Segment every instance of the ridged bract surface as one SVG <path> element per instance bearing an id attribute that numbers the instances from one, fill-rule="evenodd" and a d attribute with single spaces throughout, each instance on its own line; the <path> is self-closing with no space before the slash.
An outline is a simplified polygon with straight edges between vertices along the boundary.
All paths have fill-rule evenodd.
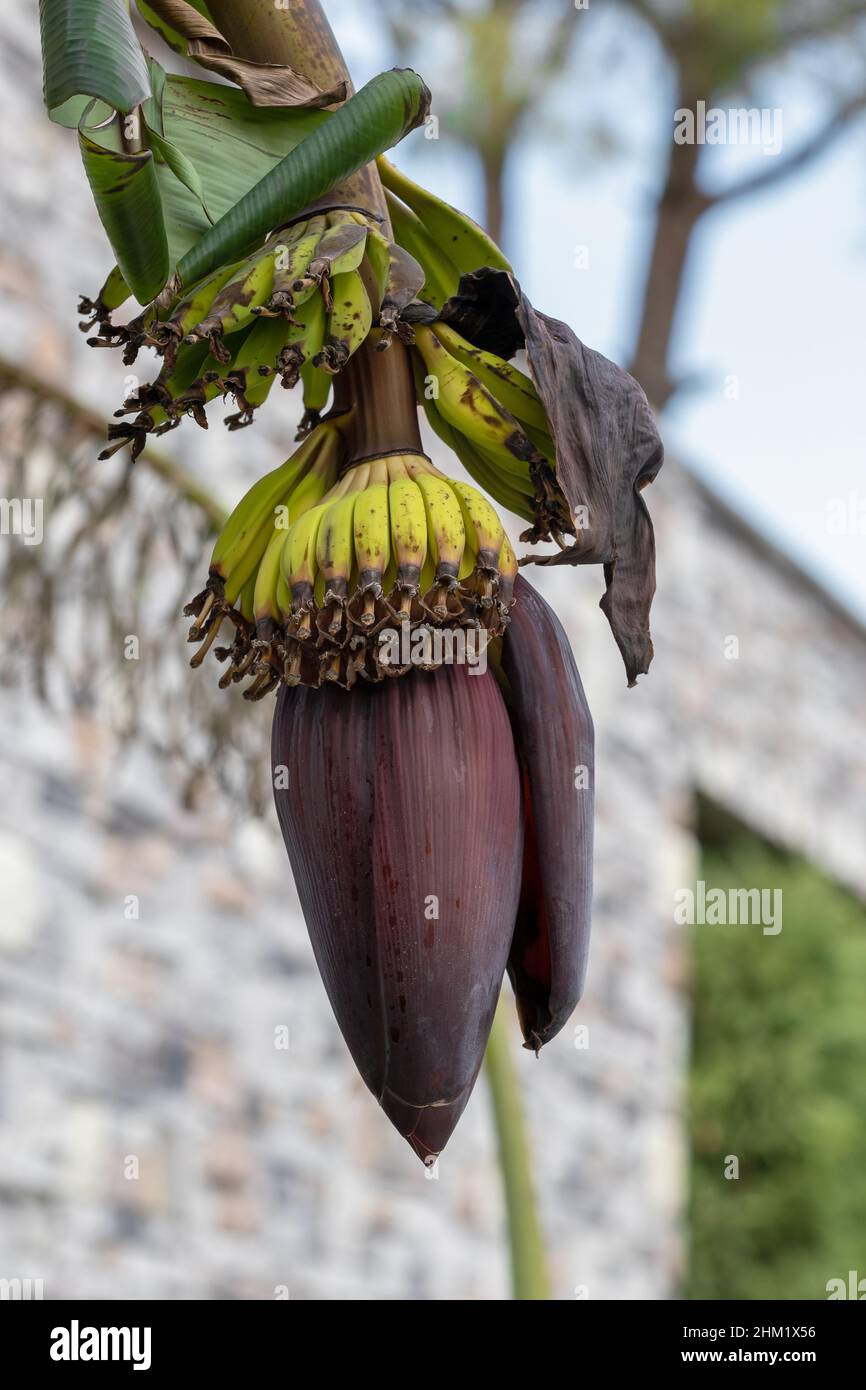
<path id="1" fill-rule="evenodd" d="M 523 781 L 525 825 L 524 869 L 519 912 L 508 967 L 527 1047 L 539 1048 L 558 1033 L 580 999 L 586 971 L 591 917 L 594 792 L 594 733 L 591 715 L 567 637 L 553 610 L 525 579 L 518 577 L 510 626 L 503 643 L 503 669 L 508 681 L 511 714 Z"/>
<path id="2" fill-rule="evenodd" d="M 424 1160 L 443 1149 L 466 1103 L 480 1067 L 506 965 L 519 900 L 522 852 L 520 783 L 510 724 L 495 678 L 456 667 L 352 691 L 283 689 L 278 696 L 273 729 L 272 763 L 288 768 L 289 788 L 275 791 L 278 814 L 317 962 L 337 1020 L 362 1076 L 400 1132 Z"/>

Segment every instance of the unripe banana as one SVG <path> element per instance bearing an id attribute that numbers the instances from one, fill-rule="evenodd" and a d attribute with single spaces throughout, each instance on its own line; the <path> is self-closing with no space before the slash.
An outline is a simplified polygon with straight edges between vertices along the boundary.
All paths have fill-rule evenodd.
<path id="1" fill-rule="evenodd" d="M 329 401 L 332 385 L 331 374 L 316 366 L 313 361 L 306 360 L 302 366 L 300 372 L 303 389 L 304 414 L 299 426 L 299 437 L 307 430 L 316 426 Z"/>
<path id="2" fill-rule="evenodd" d="M 352 270 L 334 277 L 332 284 L 333 304 L 328 316 L 326 338 L 323 348 L 314 359 L 315 366 L 329 373 L 338 373 L 353 354 L 363 343 L 370 331 L 372 324 L 372 307 L 362 278 L 358 270 Z"/>
<path id="3" fill-rule="evenodd" d="M 330 641 L 341 645 L 347 635 L 345 627 L 345 611 L 348 598 L 348 587 L 354 560 L 353 519 L 358 493 L 350 491 L 328 506 L 319 528 L 316 547 L 316 561 L 319 574 L 315 592 L 321 608 L 317 621 L 318 632 Z M 325 679 L 331 679 L 333 667 L 325 668 Z"/>
<path id="4" fill-rule="evenodd" d="M 280 612 L 277 592 L 281 565 L 281 556 L 286 544 L 288 529 L 282 522 L 283 518 L 279 516 L 273 520 L 273 530 L 256 572 L 253 607 L 257 638 L 269 643 L 280 624 Z"/>
<path id="5" fill-rule="evenodd" d="M 440 322 L 436 324 L 436 336 L 444 348 L 455 358 L 471 371 L 500 404 L 525 426 L 529 425 L 547 440 L 552 451 L 553 443 L 550 437 L 547 415 L 532 380 L 515 366 L 494 354 L 475 347 L 448 324 Z"/>
<path id="6" fill-rule="evenodd" d="M 329 504 L 318 533 L 316 555 L 317 566 L 324 584 L 324 599 L 326 604 L 333 597 L 345 599 L 354 558 L 353 532 L 352 527 L 354 512 L 358 494 L 351 492 Z"/>
<path id="7" fill-rule="evenodd" d="M 319 503 L 306 511 L 290 527 L 281 556 L 281 571 L 290 593 L 291 619 L 288 629 L 289 633 L 298 640 L 307 640 L 311 634 L 311 611 L 313 606 L 316 575 L 316 550 L 319 527 L 329 504 Z"/>
<path id="8" fill-rule="evenodd" d="M 404 248 L 393 242 L 389 242 L 378 230 L 371 228 L 367 237 L 367 258 L 373 270 L 378 288 L 379 322 L 385 336 L 377 345 L 380 350 L 388 346 L 390 335 L 395 332 L 403 310 L 421 293 L 425 282 L 425 271 L 415 258 Z"/>
<path id="9" fill-rule="evenodd" d="M 391 253 L 391 244 L 377 228 L 368 227 L 365 245 L 365 257 L 370 268 L 377 292 L 373 306 L 374 310 L 379 310 L 386 292 L 390 273 Z"/>
<path id="10" fill-rule="evenodd" d="M 519 571 L 519 567 L 516 555 L 506 534 L 503 540 L 499 558 L 499 567 L 500 575 L 498 595 L 498 602 L 507 610 L 513 604 L 513 594 L 515 582 Z"/>
<path id="11" fill-rule="evenodd" d="M 405 248 L 423 269 L 425 274 L 425 281 L 420 294 L 421 298 L 440 310 L 447 299 L 456 294 L 459 287 L 460 273 L 445 251 L 441 249 L 428 233 L 420 220 L 414 213 L 391 194 L 386 191 L 386 202 L 396 241 Z"/>
<path id="12" fill-rule="evenodd" d="M 273 524 L 274 509 L 281 504 L 313 462 L 322 441 L 313 434 L 288 460 L 255 483 L 237 505 L 226 522 L 215 544 L 211 559 L 210 571 L 211 579 L 224 581 L 226 599 L 231 603 L 254 573 L 268 541 Z"/>
<path id="13" fill-rule="evenodd" d="M 274 243 L 272 238 L 253 256 L 239 267 L 232 278 L 217 292 L 206 316 L 192 328 L 187 336 L 188 340 L 209 339 L 214 356 L 221 362 L 228 363 L 232 357 L 223 339 L 252 321 L 254 309 L 261 305 L 270 295 L 274 277 Z"/>
<path id="14" fill-rule="evenodd" d="M 381 155 L 376 162 L 384 187 L 402 200 L 419 218 L 428 234 L 446 253 L 461 273 L 469 273 L 485 266 L 510 271 L 512 267 L 491 237 L 473 220 L 413 181 Z"/>
<path id="15" fill-rule="evenodd" d="M 456 580 L 466 541 L 466 531 L 459 502 L 447 480 L 430 474 L 419 474 L 416 481 L 423 495 L 428 522 L 429 549 L 434 562 L 437 581 L 444 582 L 450 579 Z"/>
<path id="16" fill-rule="evenodd" d="M 397 563 L 396 595 L 400 617 L 408 617 L 411 607 L 411 599 L 418 591 L 422 568 L 427 554 L 427 521 L 423 495 L 417 482 L 408 477 L 404 478 L 396 477 L 389 485 L 389 504 L 392 546 Z"/>
<path id="17" fill-rule="evenodd" d="M 84 294 L 79 297 L 78 312 L 83 315 L 91 315 L 86 321 L 79 323 L 80 331 L 85 332 L 92 328 L 96 323 L 106 321 L 106 327 L 111 329 L 110 318 L 111 312 L 120 307 L 129 299 L 131 292 L 119 267 L 114 265 L 94 300 Z"/>
<path id="18" fill-rule="evenodd" d="M 468 537 L 476 553 L 478 570 L 487 575 L 491 583 L 482 585 L 482 596 L 487 599 L 492 595 L 495 578 L 498 572 L 498 562 L 504 539 L 504 530 L 500 519 L 489 501 L 474 486 L 454 480 L 452 486 L 459 500 Z"/>
<path id="19" fill-rule="evenodd" d="M 527 521 L 534 522 L 537 518 L 533 502 L 535 488 L 527 466 L 523 479 L 495 465 L 460 432 L 442 418 L 435 402 L 426 395 L 423 384 L 416 371 L 417 392 L 430 426 L 438 436 L 455 454 L 472 478 L 499 503 Z"/>
<path id="20" fill-rule="evenodd" d="M 304 277 L 297 279 L 292 287 L 295 293 L 303 292 L 311 286 L 320 287 L 326 308 L 330 310 L 332 297 L 331 282 L 335 277 L 358 269 L 363 259 L 367 232 L 366 228 L 345 214 L 329 220 L 329 226 L 321 238 Z"/>
<path id="21" fill-rule="evenodd" d="M 300 378 L 302 368 L 321 349 L 324 339 L 326 316 L 322 297 L 318 293 L 293 310 L 294 317 L 288 321 L 282 320 L 284 331 L 284 345 L 272 362 L 259 368 L 261 375 L 267 376 L 279 374 L 284 388 L 289 389 L 295 386 Z"/>
<path id="22" fill-rule="evenodd" d="M 437 381 L 438 393 L 434 398 L 438 411 L 447 422 L 500 461 L 502 467 L 519 476 L 525 475 L 527 464 L 538 457 L 538 452 L 518 422 L 482 385 L 476 376 L 444 348 L 435 333 L 426 325 L 417 325 L 416 342 L 427 371 Z"/>
<path id="23" fill-rule="evenodd" d="M 466 543 L 466 531 L 459 502 L 448 480 L 428 473 L 418 473 L 416 480 L 424 498 L 428 527 L 428 551 L 435 567 L 435 582 L 424 594 L 423 605 L 439 621 L 445 621 L 451 612 L 459 613 L 463 606 L 455 592 Z"/>
<path id="24" fill-rule="evenodd" d="M 278 314 L 291 318 L 295 306 L 301 303 L 300 297 L 294 293 L 293 284 L 305 274 L 326 226 L 324 215 L 316 215 L 307 222 L 274 235 L 274 265 L 272 285 L 269 297 L 255 309 L 258 314 L 266 316 Z"/>
<path id="25" fill-rule="evenodd" d="M 290 326 L 283 318 L 263 318 L 255 322 L 231 364 L 230 370 L 219 380 L 222 393 L 233 395 L 239 407 L 238 414 L 226 418 L 225 423 L 231 431 L 252 423 L 256 408 L 264 402 L 271 388 L 277 359 L 285 345 Z"/>
<path id="26" fill-rule="evenodd" d="M 387 481 L 380 481 L 369 485 L 358 497 L 353 517 L 355 556 L 358 574 L 358 585 L 361 591 L 373 590 L 380 593 L 382 577 L 390 558 L 389 492 Z"/>
<path id="27" fill-rule="evenodd" d="M 281 618 L 284 623 L 288 620 L 291 612 L 291 594 L 283 574 L 281 562 L 280 572 L 277 582 L 277 602 Z"/>
<path id="28" fill-rule="evenodd" d="M 241 617 L 248 623 L 252 625 L 254 614 L 254 606 L 255 576 L 253 575 L 247 582 L 239 595 L 238 606 Z"/>
<path id="29" fill-rule="evenodd" d="M 160 372 L 154 381 L 141 386 L 136 394 L 127 398 L 120 409 L 114 412 L 116 417 L 145 410 L 152 416 L 154 426 L 168 420 L 167 412 L 175 400 L 191 387 L 199 377 L 209 356 L 209 350 L 207 342 L 181 346 L 176 358 L 170 363 L 165 356 Z"/>
<path id="30" fill-rule="evenodd" d="M 206 316 L 213 305 L 217 294 L 240 271 L 240 265 L 236 263 L 220 268 L 192 287 L 182 300 L 172 310 L 168 318 L 164 320 L 154 319 L 149 325 L 149 337 L 156 344 L 164 348 L 166 359 L 169 363 L 173 361 L 183 340 Z"/>
<path id="31" fill-rule="evenodd" d="M 319 446 L 313 462 L 307 471 L 288 496 L 286 505 L 290 525 L 311 508 L 323 500 L 333 487 L 337 479 L 337 471 L 344 455 L 344 444 L 339 430 L 329 425 L 322 425 L 317 433 Z"/>

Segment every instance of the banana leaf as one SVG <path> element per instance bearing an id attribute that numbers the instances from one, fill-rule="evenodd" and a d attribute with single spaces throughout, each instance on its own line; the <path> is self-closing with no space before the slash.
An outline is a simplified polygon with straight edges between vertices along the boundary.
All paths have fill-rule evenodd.
<path id="1" fill-rule="evenodd" d="M 400 140 L 423 122 L 429 109 L 430 95 L 422 79 L 410 69 L 395 69 L 372 79 L 242 196 L 179 262 L 176 273 L 180 284 L 191 284 L 223 263 L 236 258 L 271 229 L 287 221 Z"/>
<path id="2" fill-rule="evenodd" d="M 238 84 L 252 104 L 257 107 L 321 107 L 344 101 L 347 92 L 346 83 L 342 80 L 329 90 L 324 91 L 308 78 L 286 65 L 262 64 L 237 57 L 228 42 L 203 11 L 203 6 L 189 3 L 185 0 L 136 0 L 142 16 L 172 48 L 200 65 Z"/>
<path id="3" fill-rule="evenodd" d="M 167 141 L 192 164 L 200 180 L 202 198 L 215 221 L 222 216 L 285 156 L 330 118 L 330 113 L 316 109 L 253 107 L 240 90 L 206 81 L 168 75 L 165 80 L 160 102 L 160 131 Z"/>
<path id="4" fill-rule="evenodd" d="M 50 118 L 56 122 L 73 128 L 79 125 L 84 109 L 93 98 L 100 99 L 117 111 L 128 113 L 151 96 L 147 62 L 131 22 L 126 0 L 40 0 L 40 21 L 43 61 L 44 97 Z"/>
<path id="5" fill-rule="evenodd" d="M 313 109 L 252 107 L 240 90 L 206 81 L 169 75 L 151 58 L 149 72 L 152 95 L 142 106 L 141 135 L 147 150 L 124 157 L 114 124 L 98 130 L 111 110 L 88 99 L 90 110 L 82 128 L 81 151 L 98 210 L 119 266 L 130 271 L 124 277 L 138 300 L 145 304 L 161 289 L 170 271 L 214 223 L 307 136 L 330 118 L 328 112 Z M 157 264 L 166 271 L 155 290 L 151 290 Z M 161 223 L 167 248 L 167 263 L 162 256 Z M 143 240 L 155 236 L 152 249 Z"/>
<path id="6" fill-rule="evenodd" d="M 85 170 L 99 215 L 127 286 L 141 303 L 147 303 L 159 292 L 169 272 L 170 257 L 154 156 L 151 150 L 129 151 L 122 147 L 117 118 L 113 118 L 107 126 L 79 127 L 79 143 Z"/>

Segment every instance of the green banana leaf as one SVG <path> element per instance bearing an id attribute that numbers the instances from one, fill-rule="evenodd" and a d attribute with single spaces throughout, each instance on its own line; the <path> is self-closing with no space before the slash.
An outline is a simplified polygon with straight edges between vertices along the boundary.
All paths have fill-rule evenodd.
<path id="1" fill-rule="evenodd" d="M 93 98 L 100 99 L 116 110 L 127 114 L 151 95 L 147 62 L 132 26 L 126 0 L 40 0 L 40 22 L 43 60 L 44 98 L 51 119 L 66 126 L 78 127 L 84 109 Z"/>
<path id="2" fill-rule="evenodd" d="M 294 216 L 393 145 L 424 121 L 429 109 L 430 94 L 422 79 L 410 69 L 394 69 L 371 80 L 264 176 L 222 216 L 180 260 L 176 269 L 180 284 L 188 286 L 222 264 L 235 259 L 274 228 Z"/>
<path id="3" fill-rule="evenodd" d="M 130 290 L 144 304 L 161 289 L 172 268 L 225 212 L 307 136 L 329 119 L 330 113 L 308 108 L 254 108 L 239 89 L 167 74 L 155 60 L 150 60 L 150 86 L 153 94 L 142 106 L 141 135 L 147 149 L 135 155 L 122 155 L 116 125 L 96 130 L 112 112 L 103 106 L 93 107 L 82 124 L 81 150 L 100 217 Z M 150 294 L 156 264 L 162 265 L 161 224 L 169 260 L 162 280 Z M 154 255 L 146 239 L 155 236 Z"/>
<path id="4" fill-rule="evenodd" d="M 205 199 L 203 183 L 196 168 L 182 150 L 173 145 L 154 129 L 147 126 L 147 142 L 157 159 L 168 168 L 175 177 L 189 192 L 200 206 L 208 222 L 212 225 L 215 219 L 209 213 Z"/>
<path id="5" fill-rule="evenodd" d="M 304 108 L 272 108 L 252 106 L 239 89 L 200 80 L 167 75 L 161 98 L 161 133 L 194 167 L 200 179 L 203 200 L 214 219 L 221 217 L 291 151 L 331 117 L 329 112 Z"/>
<path id="6" fill-rule="evenodd" d="M 141 303 L 147 303 L 159 292 L 169 273 L 171 263 L 154 156 L 150 149 L 131 152 L 122 148 L 118 123 L 119 117 L 103 128 L 79 126 L 79 143 L 85 170 L 99 215 L 127 286 Z"/>
<path id="7" fill-rule="evenodd" d="M 328 91 L 323 90 L 308 78 L 287 65 L 265 64 L 239 58 L 206 12 L 206 6 L 186 0 L 136 0 L 142 16 L 172 48 L 200 65 L 238 84 L 253 105 L 263 107 L 321 107 L 343 101 L 346 95 L 346 83 L 341 81 Z"/>

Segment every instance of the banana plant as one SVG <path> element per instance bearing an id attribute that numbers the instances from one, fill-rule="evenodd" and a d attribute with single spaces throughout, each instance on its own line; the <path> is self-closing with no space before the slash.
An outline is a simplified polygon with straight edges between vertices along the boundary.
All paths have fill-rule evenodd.
<path id="1" fill-rule="evenodd" d="M 649 611 L 654 587 L 653 532 L 641 492 L 662 465 L 662 444 L 638 383 L 528 302 L 508 260 L 483 229 L 383 157 L 428 117 L 430 92 L 410 69 L 382 73 L 355 94 L 316 0 L 283 9 L 237 4 L 139 3 L 140 16 L 184 55 L 236 85 L 169 75 L 139 44 L 124 0 L 41 0 L 46 103 L 53 118 L 76 128 L 87 178 L 115 259 L 102 288 L 80 304 L 92 344 L 155 356 L 157 375 L 120 405 L 103 457 L 176 428 L 188 417 L 205 426 L 211 402 L 233 397 L 232 430 L 251 424 L 276 381 L 304 395 L 296 450 L 246 492 L 221 527 L 202 589 L 187 605 L 195 668 L 210 654 L 224 667 L 218 684 L 255 702 L 275 694 L 272 747 L 277 811 L 321 976 L 354 1061 L 388 1117 L 426 1164 L 440 1155 L 472 1094 L 505 974 L 512 983 L 525 1046 L 537 1053 L 565 1026 L 584 988 L 591 907 L 593 722 L 568 642 L 555 614 L 518 570 L 523 564 L 602 564 L 607 588 L 602 603 L 632 684 L 650 663 Z M 473 481 L 450 478 L 423 449 L 422 417 Z M 500 1048 L 493 1075 L 498 1115 L 511 1116 Z M 513 544 L 495 504 L 527 523 Z M 519 545 L 548 548 L 518 558 Z"/>

